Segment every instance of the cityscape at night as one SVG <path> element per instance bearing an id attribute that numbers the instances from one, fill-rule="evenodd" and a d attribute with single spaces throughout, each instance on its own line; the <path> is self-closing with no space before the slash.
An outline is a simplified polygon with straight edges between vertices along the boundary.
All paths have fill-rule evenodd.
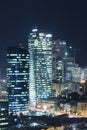
<path id="1" fill-rule="evenodd" d="M 83 3 L 81 0 L 73 1 L 66 0 L 44 1 L 36 0 L 38 1 L 30 0 L 13 1 L 9 0 L 10 1 L 0 2 L 0 59 L 0 130 L 63 130 L 87 130 L 87 58 L 86 54 L 87 48 L 87 17 L 86 0 Z"/>

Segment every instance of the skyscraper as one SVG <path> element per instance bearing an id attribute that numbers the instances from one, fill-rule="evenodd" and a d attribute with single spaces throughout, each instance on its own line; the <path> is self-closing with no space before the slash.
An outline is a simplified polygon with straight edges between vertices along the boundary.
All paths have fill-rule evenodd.
<path id="1" fill-rule="evenodd" d="M 58 81 L 62 82 L 63 78 L 63 64 L 62 59 L 65 57 L 67 57 L 67 45 L 65 41 L 60 40 L 57 40 L 53 41 L 52 47 L 53 57 L 53 65 L 52 63 L 53 67 L 52 66 L 53 70 L 53 81 L 56 82 L 54 81 Z"/>
<path id="2" fill-rule="evenodd" d="M 52 35 L 50 34 L 44 33 L 40 31 L 36 30 L 38 29 L 33 29 L 28 38 L 28 44 L 30 56 L 30 80 L 29 91 L 29 95 L 30 99 L 29 97 L 30 103 L 31 105 L 36 106 L 36 104 L 38 101 L 38 99 L 48 98 L 52 97 L 52 43 L 51 38 L 52 40 Z"/>
<path id="3" fill-rule="evenodd" d="M 53 83 L 53 87 L 55 94 L 55 96 L 57 96 L 61 94 L 61 89 L 63 85 L 63 59 L 65 56 L 66 58 L 68 54 L 67 49 L 67 45 L 65 41 L 58 39 L 59 40 L 54 40 L 52 44 L 52 51 L 53 53 L 52 58 L 53 56 L 52 64 L 53 68 L 52 66 L 53 70 L 52 77 Z"/>
<path id="4" fill-rule="evenodd" d="M 0 130 L 8 130 L 8 103 L 7 99 L 0 99 Z"/>
<path id="5" fill-rule="evenodd" d="M 9 112 L 13 112 L 15 113 L 25 111 L 28 109 L 29 92 L 29 55 L 28 51 L 25 50 L 22 46 L 21 44 L 19 47 L 9 47 L 7 50 L 7 82 L 8 92 L 9 108 Z"/>
<path id="6" fill-rule="evenodd" d="M 74 58 L 72 57 L 65 57 L 67 58 L 63 58 L 63 82 L 68 82 L 72 81 L 72 69 L 75 65 L 74 62 Z"/>

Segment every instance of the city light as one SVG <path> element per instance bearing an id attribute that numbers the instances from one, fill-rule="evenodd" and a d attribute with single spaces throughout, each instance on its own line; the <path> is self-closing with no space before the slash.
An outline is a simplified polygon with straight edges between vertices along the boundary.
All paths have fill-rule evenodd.
<path id="1" fill-rule="evenodd" d="M 52 34 L 47 34 L 46 37 L 50 38 L 51 36 L 52 38 Z"/>
<path id="2" fill-rule="evenodd" d="M 37 32 L 39 30 L 37 29 L 32 29 L 32 32 Z"/>

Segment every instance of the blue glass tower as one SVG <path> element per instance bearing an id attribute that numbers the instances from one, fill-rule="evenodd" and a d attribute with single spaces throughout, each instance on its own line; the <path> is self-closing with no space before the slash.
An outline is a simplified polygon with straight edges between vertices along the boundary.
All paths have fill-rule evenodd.
<path id="1" fill-rule="evenodd" d="M 13 112 L 15 113 L 24 111 L 28 110 L 28 106 L 29 94 L 29 54 L 27 50 L 26 50 L 21 46 L 19 47 L 9 47 L 7 51 L 7 83 L 8 91 L 9 107 L 9 112 Z"/>
<path id="2" fill-rule="evenodd" d="M 36 30 L 38 29 L 33 29 L 28 38 L 28 42 L 30 57 L 30 80 L 29 91 L 29 95 L 30 105 L 36 106 L 36 105 L 38 101 L 38 99 L 42 99 L 46 98 L 44 99 L 51 98 L 52 96 L 52 35 L 50 34 L 44 33 L 40 31 Z"/>

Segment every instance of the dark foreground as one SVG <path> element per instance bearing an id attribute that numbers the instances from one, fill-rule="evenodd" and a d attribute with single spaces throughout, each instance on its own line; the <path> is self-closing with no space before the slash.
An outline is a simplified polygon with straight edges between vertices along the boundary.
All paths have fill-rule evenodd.
<path id="1" fill-rule="evenodd" d="M 63 115 L 53 117 L 51 116 L 26 116 L 22 115 L 21 117 L 14 116 L 10 116 L 9 119 L 9 126 L 8 130 L 41 130 L 42 128 L 46 129 L 50 127 L 62 126 L 62 125 L 66 126 L 64 125 L 76 124 L 81 123 L 79 124 L 87 123 L 87 118 L 68 118 L 68 115 L 67 114 L 63 114 Z"/>

